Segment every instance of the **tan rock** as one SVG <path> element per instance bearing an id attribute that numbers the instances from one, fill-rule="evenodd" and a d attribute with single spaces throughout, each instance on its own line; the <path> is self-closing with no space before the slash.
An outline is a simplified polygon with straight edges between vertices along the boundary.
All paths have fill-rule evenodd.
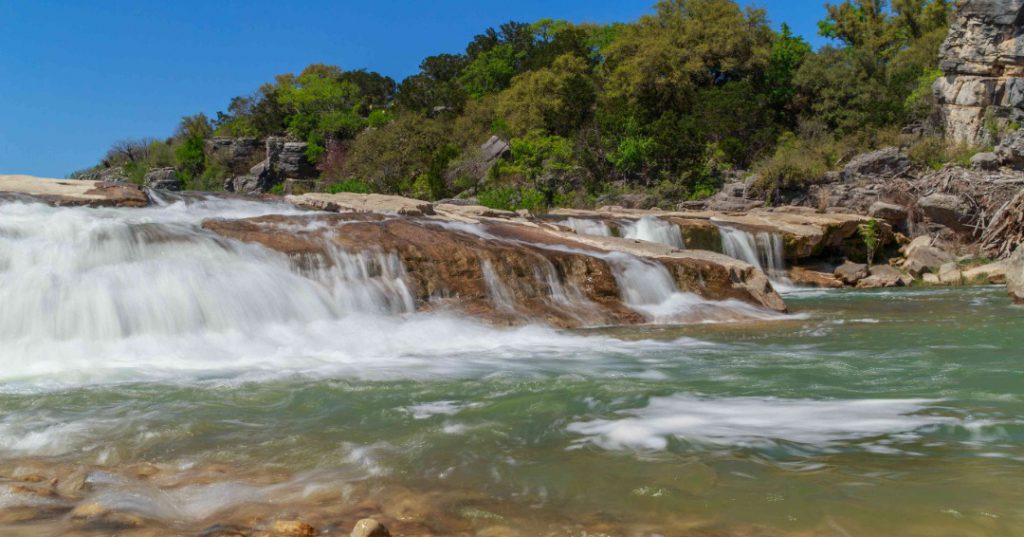
<path id="1" fill-rule="evenodd" d="M 390 537 L 390 533 L 384 525 L 375 519 L 371 518 L 367 518 L 358 521 L 355 525 L 351 533 L 351 537 Z"/>
<path id="2" fill-rule="evenodd" d="M 333 212 L 342 212 L 396 214 L 412 216 L 434 215 L 433 205 L 428 202 L 405 197 L 376 194 L 342 193 L 333 194 L 321 193 L 309 193 L 301 195 L 286 196 L 286 201 L 303 208 Z"/>
<path id="3" fill-rule="evenodd" d="M 1017 303 L 1024 304 L 1024 245 L 1020 245 L 1008 261 L 1008 266 L 1006 275 L 1009 295 Z"/>
<path id="4" fill-rule="evenodd" d="M 59 206 L 94 206 L 143 207 L 149 205 L 149 198 L 145 191 L 135 184 L 101 181 L 49 179 L 25 175 L 0 175 L 0 194 L 13 194 L 26 196 Z"/>
<path id="5" fill-rule="evenodd" d="M 279 520 L 274 522 L 272 529 L 272 534 L 276 537 L 315 537 L 317 533 L 314 527 L 300 520 Z"/>
<path id="6" fill-rule="evenodd" d="M 966 283 L 973 284 L 1005 284 L 1007 280 L 1007 273 L 1009 266 L 1008 262 L 1004 261 L 999 261 L 972 268 L 963 272 L 963 278 Z"/>
<path id="7" fill-rule="evenodd" d="M 963 281 L 963 276 L 961 271 L 956 262 L 950 262 L 942 265 L 939 269 L 938 273 L 939 279 L 943 284 L 954 285 L 961 285 Z"/>
<path id="8" fill-rule="evenodd" d="M 930 273 L 926 273 L 922 275 L 922 282 L 926 284 L 935 286 L 939 285 L 943 285 L 937 274 Z"/>
<path id="9" fill-rule="evenodd" d="M 842 288 L 844 285 L 842 280 L 833 274 L 825 273 L 811 270 L 800 267 L 794 267 L 789 271 L 790 279 L 796 284 L 824 288 Z"/>
<path id="10" fill-rule="evenodd" d="M 932 238 L 925 236 L 915 238 L 909 245 L 901 249 L 905 258 L 902 269 L 916 277 L 928 272 L 936 272 L 944 264 L 955 261 L 953 255 L 933 245 Z"/>
<path id="11" fill-rule="evenodd" d="M 834 275 L 843 281 L 846 285 L 854 285 L 862 279 L 868 277 L 869 274 L 867 265 L 847 261 L 835 269 Z"/>
<path id="12" fill-rule="evenodd" d="M 857 282 L 857 288 L 882 288 L 902 286 L 904 283 L 903 275 L 899 271 L 892 267 L 887 265 L 876 265 L 871 268 L 869 276 Z"/>

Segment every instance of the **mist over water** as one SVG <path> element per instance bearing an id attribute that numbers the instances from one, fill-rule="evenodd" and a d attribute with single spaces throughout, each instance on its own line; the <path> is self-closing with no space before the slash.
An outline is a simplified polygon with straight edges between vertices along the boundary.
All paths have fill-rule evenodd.
<path id="1" fill-rule="evenodd" d="M 181 198 L 142 210 L 52 208 L 31 203 L 0 203 L 0 445 L 0 459 L 28 457 L 109 468 L 95 474 L 95 500 L 170 521 L 199 521 L 225 506 L 302 498 L 305 490 L 364 484 L 487 496 L 509 525 L 573 523 L 597 513 L 620 521 L 639 535 L 678 535 L 695 519 L 726 527 L 766 527 L 796 534 L 824 534 L 835 526 L 852 535 L 929 534 L 1000 535 L 1024 526 L 1020 481 L 1024 476 L 1024 356 L 1019 345 L 1024 319 L 999 289 L 805 293 L 786 298 L 794 316 L 765 315 L 679 292 L 663 268 L 629 256 L 608 255 L 626 303 L 650 319 L 648 326 L 561 331 L 539 326 L 495 328 L 449 312 L 417 313 L 398 258 L 385 252 L 329 252 L 331 262 L 298 267 L 284 255 L 202 231 L 202 219 L 296 213 L 289 206 L 218 199 Z M 165 463 L 185 470 L 208 463 L 288 472 L 279 482 L 257 485 L 237 476 L 161 491 L 118 475 L 115 468 L 140 461 Z M 539 265 L 553 303 L 578 304 L 579 297 Z M 514 307 L 497 274 L 491 274 L 491 300 Z M 733 316 L 743 314 L 739 323 L 702 324 L 701 319 Z"/>

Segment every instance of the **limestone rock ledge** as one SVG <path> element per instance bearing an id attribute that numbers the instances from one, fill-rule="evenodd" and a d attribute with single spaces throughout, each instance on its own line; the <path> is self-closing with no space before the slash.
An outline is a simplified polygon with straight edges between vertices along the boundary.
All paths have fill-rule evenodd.
<path id="1" fill-rule="evenodd" d="M 989 139 L 989 126 L 1003 126 L 1024 122 L 1024 22 L 1024 0 L 959 0 L 956 6 L 956 16 L 945 41 L 940 49 L 940 67 L 945 75 L 934 82 L 933 91 L 942 112 L 947 136 L 950 140 L 977 145 L 996 141 Z"/>
<path id="2" fill-rule="evenodd" d="M 41 200 L 56 206 L 127 207 L 143 207 L 149 205 L 149 197 L 143 189 L 136 185 L 128 183 L 102 181 L 49 179 L 25 175 L 0 175 L 0 195 L 24 196 L 33 199 Z"/>
<path id="3" fill-rule="evenodd" d="M 471 223 L 446 218 L 398 217 L 373 213 L 348 212 L 339 214 L 278 215 L 234 220 L 207 219 L 202 226 L 224 237 L 260 244 L 288 255 L 301 268 L 316 270 L 331 262 L 331 248 L 353 253 L 368 252 L 396 255 L 404 267 L 404 278 L 419 311 L 454 309 L 492 322 L 514 324 L 539 320 L 558 327 L 570 327 L 637 324 L 649 321 L 642 312 L 626 306 L 616 273 L 616 251 L 664 266 L 680 291 L 691 292 L 710 300 L 735 299 L 768 311 L 785 312 L 785 304 L 758 268 L 713 252 L 681 251 L 667 246 L 606 237 L 581 237 L 553 226 L 521 220 L 490 220 Z"/>

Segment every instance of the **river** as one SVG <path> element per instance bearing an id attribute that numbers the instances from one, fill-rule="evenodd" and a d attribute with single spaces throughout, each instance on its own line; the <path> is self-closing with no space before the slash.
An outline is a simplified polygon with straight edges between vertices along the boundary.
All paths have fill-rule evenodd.
<path id="1" fill-rule="evenodd" d="M 382 513 L 396 535 L 802 535 L 1024 535 L 1024 309 L 1011 306 L 1003 288 L 879 291 L 798 291 L 785 294 L 792 315 L 771 320 L 558 331 L 543 327 L 495 328 L 450 313 L 415 313 L 403 295 L 401 266 L 369 280 L 360 277 L 358 254 L 330 274 L 302 274 L 273 252 L 207 235 L 197 225 L 203 218 L 291 211 L 282 206 L 235 200 L 142 209 L 59 209 L 17 201 L 0 204 L 0 535 L 101 534 L 110 528 L 83 526 L 68 512 L 86 502 L 133 514 L 147 527 L 193 536 L 218 523 L 269 519 L 287 511 L 332 534 L 347 535 L 346 524 L 367 513 Z M 78 474 L 84 482 L 74 493 L 58 497 L 20 495 L 12 484 L 32 471 L 67 481 Z"/>

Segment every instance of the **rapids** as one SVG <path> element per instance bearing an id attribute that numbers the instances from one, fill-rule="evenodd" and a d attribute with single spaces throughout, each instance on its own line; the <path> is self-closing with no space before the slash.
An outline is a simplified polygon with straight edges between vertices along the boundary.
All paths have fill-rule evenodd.
<path id="1" fill-rule="evenodd" d="M 677 290 L 663 267 L 623 254 L 606 254 L 628 305 L 651 320 L 651 325 L 562 331 L 534 325 L 500 329 L 453 313 L 419 311 L 407 288 L 402 263 L 387 253 L 330 251 L 331 263 L 298 265 L 283 254 L 209 234 L 198 225 L 204 218 L 293 213 L 290 206 L 208 198 L 168 198 L 162 206 L 136 210 L 55 208 L 23 201 L 0 204 L 0 534 L 92 534 L 67 512 L 79 501 L 133 514 L 170 533 L 197 534 L 216 524 L 246 524 L 293 512 L 334 533 L 345 534 L 364 505 L 403 533 L 497 535 L 500 527 L 518 528 L 526 535 L 1014 535 L 1024 524 L 1024 367 L 1024 314 L 998 289 L 796 292 L 786 297 L 794 316 L 746 312 L 746 322 L 704 324 L 701 319 L 752 306 L 703 300 Z M 77 496 L 59 499 L 20 495 L 12 485 L 27 467 L 65 482 L 84 471 L 87 485 Z M 553 302 L 580 305 L 574 289 L 562 287 L 548 266 L 536 266 Z M 512 296 L 493 268 L 484 275 L 494 304 L 511 308 Z M 34 509 L 38 518 L 4 518 L 19 509 Z"/>

